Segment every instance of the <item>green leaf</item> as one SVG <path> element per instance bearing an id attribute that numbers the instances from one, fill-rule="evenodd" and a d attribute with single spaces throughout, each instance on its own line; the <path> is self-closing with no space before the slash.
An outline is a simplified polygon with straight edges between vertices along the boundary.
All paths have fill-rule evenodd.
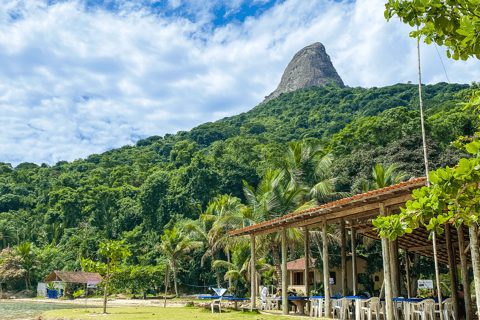
<path id="1" fill-rule="evenodd" d="M 479 141 L 476 141 L 469 143 L 465 145 L 465 149 L 468 150 L 466 151 L 472 154 L 476 154 L 479 153 L 480 147 L 480 143 Z"/>

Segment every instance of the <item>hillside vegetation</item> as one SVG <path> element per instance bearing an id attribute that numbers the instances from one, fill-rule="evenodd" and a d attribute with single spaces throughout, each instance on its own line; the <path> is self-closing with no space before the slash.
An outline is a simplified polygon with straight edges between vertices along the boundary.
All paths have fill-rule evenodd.
<path id="1" fill-rule="evenodd" d="M 382 88 L 363 88 L 313 87 L 285 94 L 248 112 L 212 123 L 203 124 L 187 132 L 150 137 L 138 141 L 135 146 L 125 146 L 71 162 L 63 161 L 50 165 L 24 162 L 13 169 L 9 163 L 0 163 L 0 245 L 4 248 L 26 242 L 32 243 L 35 266 L 29 269 L 32 286 L 55 269 L 80 270 L 81 257 L 97 259 L 96 253 L 99 243 L 108 239 L 123 239 L 133 252 L 125 264 L 164 265 L 166 261 L 156 248 L 165 229 L 184 219 L 197 219 L 206 209 L 211 199 L 218 195 L 231 195 L 245 203 L 243 180 L 255 188 L 269 170 L 285 167 L 285 155 L 289 142 L 302 140 L 319 143 L 334 156 L 332 174 L 335 179 L 335 191 L 343 195 L 359 193 L 364 182 L 371 179 L 372 167 L 378 163 L 387 166 L 394 163 L 410 177 L 424 175 L 421 133 L 418 106 L 418 87 L 414 85 L 399 84 Z M 465 155 L 450 147 L 450 142 L 461 136 L 472 136 L 477 126 L 476 115 L 463 112 L 461 104 L 476 86 L 440 83 L 425 87 L 426 126 L 431 169 L 454 165 Z M 190 255 L 194 258 L 181 263 L 189 272 L 179 273 L 180 283 L 195 285 L 211 284 L 215 282 L 215 272 L 209 257 L 202 269 L 200 261 L 206 250 L 207 246 L 194 250 Z M 9 284 L 18 289 L 26 287 L 24 280 Z M 225 259 L 223 251 L 214 258 Z"/>

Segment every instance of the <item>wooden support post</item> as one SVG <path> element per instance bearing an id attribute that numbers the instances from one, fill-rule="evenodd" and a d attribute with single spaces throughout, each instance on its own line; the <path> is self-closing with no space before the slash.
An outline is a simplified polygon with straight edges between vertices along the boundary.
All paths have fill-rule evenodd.
<path id="1" fill-rule="evenodd" d="M 255 236 L 253 233 L 251 236 L 251 310 L 255 309 L 256 305 L 256 274 L 255 270 L 256 260 L 256 249 Z"/>
<path id="2" fill-rule="evenodd" d="M 382 247 L 383 264 L 384 272 L 385 296 L 385 301 L 386 309 L 384 317 L 385 320 L 393 320 L 394 318 L 393 302 L 392 298 L 391 270 L 390 263 L 389 244 L 389 240 L 384 235 L 381 239 Z M 383 203 L 379 203 L 380 216 L 385 216 L 385 209 Z"/>
<path id="3" fill-rule="evenodd" d="M 355 231 L 353 220 L 351 223 L 351 232 L 352 262 L 352 277 L 353 275 L 352 283 L 354 296 L 358 295 L 357 294 L 358 287 L 357 280 L 357 273 L 356 244 L 356 229 Z"/>
<path id="4" fill-rule="evenodd" d="M 325 301 L 325 316 L 329 318 L 331 317 L 330 306 L 331 306 L 330 295 L 331 297 L 329 279 L 330 274 L 329 269 L 329 262 L 328 245 L 327 224 L 325 219 L 322 226 L 323 244 L 323 265 L 324 283 L 325 293 L 324 291 Z"/>
<path id="5" fill-rule="evenodd" d="M 404 250 L 405 256 L 405 263 L 406 275 L 407 285 L 406 283 L 407 289 L 407 296 L 410 300 L 411 296 L 411 286 L 410 269 L 409 253 L 407 249 Z"/>
<path id="6" fill-rule="evenodd" d="M 445 235 L 447 247 L 448 262 L 450 274 L 452 297 L 454 300 L 454 309 L 455 319 L 459 319 L 458 314 L 458 297 L 456 281 L 456 274 L 457 272 L 454 253 L 453 250 L 453 246 L 451 238 L 451 230 L 450 223 L 447 222 L 445 225 Z"/>
<path id="7" fill-rule="evenodd" d="M 480 268 L 479 245 L 477 233 L 478 226 L 477 226 L 476 222 L 472 222 L 472 224 L 469 229 L 470 247 L 471 256 L 472 260 L 472 265 L 474 277 L 474 283 L 476 299 L 477 309 L 477 315 L 479 314 L 480 308 Z"/>
<path id="8" fill-rule="evenodd" d="M 465 241 L 463 227 L 463 223 L 457 230 L 458 237 L 459 241 L 459 251 L 461 267 L 461 272 L 462 280 L 464 291 L 465 308 L 466 314 L 466 320 L 472 320 L 472 312 L 471 314 L 472 306 L 471 299 L 470 284 L 468 278 L 468 271 L 467 258 L 465 252 Z"/>
<path id="9" fill-rule="evenodd" d="M 288 314 L 288 304 L 287 283 L 287 236 L 286 229 L 284 226 L 282 229 L 282 306 L 283 314 L 286 315 Z"/>
<path id="10" fill-rule="evenodd" d="M 347 274 L 346 253 L 346 233 L 345 222 L 343 219 L 341 222 L 341 265 L 342 271 L 341 269 L 342 279 L 342 295 L 344 298 L 347 294 Z"/>
<path id="11" fill-rule="evenodd" d="M 305 293 L 306 297 L 310 297 L 310 278 L 309 274 L 310 264 L 310 242 L 309 231 L 307 227 L 304 228 L 305 232 L 304 244 L 305 250 L 305 270 L 304 277 L 305 289 Z M 307 310 L 310 310 L 310 302 L 308 302 L 308 306 Z"/>

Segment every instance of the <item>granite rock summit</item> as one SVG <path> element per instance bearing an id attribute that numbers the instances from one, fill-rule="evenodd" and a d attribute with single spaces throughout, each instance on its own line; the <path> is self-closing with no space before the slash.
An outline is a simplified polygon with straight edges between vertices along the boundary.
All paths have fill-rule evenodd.
<path id="1" fill-rule="evenodd" d="M 282 93 L 291 92 L 300 89 L 315 86 L 324 86 L 330 79 L 336 82 L 339 86 L 343 88 L 344 84 L 333 65 L 328 54 L 326 52 L 324 45 L 319 42 L 313 44 L 305 47 L 295 54 L 293 58 L 289 63 L 282 76 L 281 81 L 277 89 L 264 99 L 263 104 L 277 97 Z"/>

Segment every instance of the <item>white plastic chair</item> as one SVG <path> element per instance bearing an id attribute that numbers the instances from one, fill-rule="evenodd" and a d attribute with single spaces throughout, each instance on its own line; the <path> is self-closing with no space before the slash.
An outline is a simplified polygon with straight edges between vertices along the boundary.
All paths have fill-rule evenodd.
<path id="1" fill-rule="evenodd" d="M 217 306 L 219 310 L 220 314 L 221 312 L 221 305 L 222 297 L 218 298 L 220 299 L 215 299 L 212 301 L 211 308 L 212 313 L 214 313 L 214 307 Z"/>
<path id="2" fill-rule="evenodd" d="M 380 311 L 381 308 L 380 303 L 380 298 L 376 297 L 374 297 L 367 300 L 357 300 L 356 303 L 360 303 L 360 309 L 361 319 L 364 320 L 365 318 L 365 314 L 367 314 L 367 319 L 370 320 L 372 319 L 372 314 L 374 314 L 376 319 L 377 320 L 379 320 L 381 312 Z"/>
<path id="3" fill-rule="evenodd" d="M 335 316 L 335 314 L 338 309 L 338 311 L 339 319 L 344 320 L 348 317 L 349 319 L 350 317 L 350 312 L 348 308 L 348 300 L 345 298 L 340 298 L 342 299 L 338 299 L 334 300 L 333 315 L 334 318 Z"/>
<path id="4" fill-rule="evenodd" d="M 272 310 L 273 308 L 272 297 L 262 297 L 262 302 L 261 309 L 264 310 Z"/>
<path id="5" fill-rule="evenodd" d="M 440 316 L 440 313 L 443 313 L 443 320 L 448 320 L 450 315 L 453 320 L 456 320 L 455 316 L 454 307 L 454 299 L 452 298 L 448 298 L 442 302 L 443 310 L 437 310 L 439 309 L 435 308 L 435 313 L 438 313 Z"/>
<path id="6" fill-rule="evenodd" d="M 395 320 L 400 320 L 399 316 L 399 312 L 401 311 L 405 319 L 405 316 L 404 305 L 402 301 L 394 301 L 394 305 L 393 303 L 394 309 L 394 314 Z M 401 298 L 405 298 L 403 297 L 398 297 Z"/>
<path id="7" fill-rule="evenodd" d="M 322 317 L 322 316 L 324 313 L 324 299 L 322 298 L 312 298 L 310 299 L 311 303 L 310 317 Z"/>
<path id="8" fill-rule="evenodd" d="M 420 302 L 411 304 L 411 308 L 412 316 L 413 314 L 417 320 L 420 315 L 421 319 L 422 320 L 426 320 L 429 315 L 431 320 L 435 320 L 435 301 L 432 299 L 427 299 Z"/>

